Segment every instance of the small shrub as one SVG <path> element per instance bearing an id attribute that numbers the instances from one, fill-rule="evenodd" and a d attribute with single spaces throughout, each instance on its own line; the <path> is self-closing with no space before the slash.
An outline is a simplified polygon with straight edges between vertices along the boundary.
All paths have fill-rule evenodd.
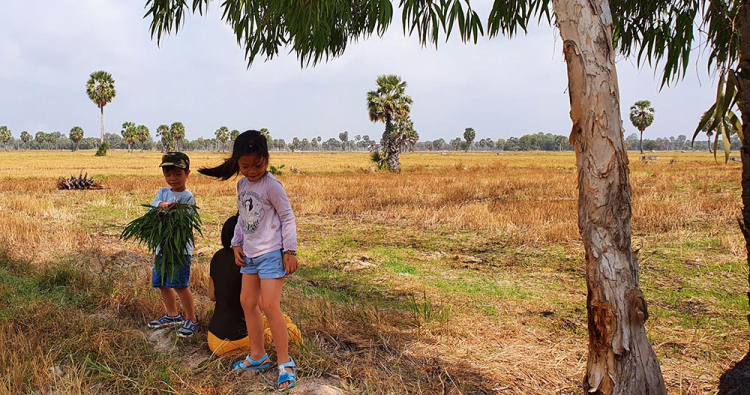
<path id="1" fill-rule="evenodd" d="M 106 156 L 107 153 L 110 147 L 109 143 L 105 141 L 99 145 L 96 153 L 95 156 Z"/>
<path id="2" fill-rule="evenodd" d="M 283 175 L 282 170 L 285 166 L 284 164 L 281 165 L 277 167 L 272 165 L 269 165 L 269 172 L 275 176 L 279 176 Z"/>
<path id="3" fill-rule="evenodd" d="M 377 150 L 376 150 L 371 152 L 370 156 L 370 160 L 375 163 L 376 163 L 378 170 L 383 170 L 387 168 L 387 164 L 385 155 L 379 151 Z"/>

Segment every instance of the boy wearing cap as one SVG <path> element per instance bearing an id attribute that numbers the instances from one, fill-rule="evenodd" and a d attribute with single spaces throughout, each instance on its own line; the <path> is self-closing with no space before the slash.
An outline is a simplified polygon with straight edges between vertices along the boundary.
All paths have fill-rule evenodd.
<path id="1" fill-rule="evenodd" d="M 154 266 L 152 270 L 152 286 L 159 289 L 166 312 L 164 316 L 148 323 L 149 328 L 155 329 L 170 326 L 181 326 L 176 332 L 179 337 L 191 337 L 197 329 L 198 323 L 195 315 L 193 298 L 189 287 L 190 267 L 193 248 L 192 243 L 187 243 L 185 250 L 187 264 L 180 267 L 176 276 L 162 278 L 161 274 L 156 269 L 156 262 L 160 257 L 157 250 Z M 166 182 L 169 186 L 160 188 L 151 206 L 167 209 L 173 204 L 178 202 L 192 205 L 196 205 L 194 196 L 186 187 L 186 182 L 190 172 L 190 161 L 188 156 L 181 152 L 167 152 L 162 158 L 161 168 Z M 180 314 L 177 309 L 177 296 L 181 300 L 185 315 Z"/>

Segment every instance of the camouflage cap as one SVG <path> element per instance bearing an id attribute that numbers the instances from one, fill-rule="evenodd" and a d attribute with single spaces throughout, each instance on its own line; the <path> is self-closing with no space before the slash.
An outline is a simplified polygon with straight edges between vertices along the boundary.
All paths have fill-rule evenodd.
<path id="1" fill-rule="evenodd" d="M 189 169 L 190 165 L 190 160 L 187 154 L 180 152 L 168 152 L 162 156 L 162 162 L 159 167 L 173 166 L 185 169 Z"/>

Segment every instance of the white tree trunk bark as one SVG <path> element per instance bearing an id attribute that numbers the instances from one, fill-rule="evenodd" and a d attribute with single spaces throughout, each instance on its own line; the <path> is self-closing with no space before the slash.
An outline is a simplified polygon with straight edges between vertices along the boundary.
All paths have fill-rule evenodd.
<path id="1" fill-rule="evenodd" d="M 103 145 L 104 139 L 104 119 L 103 106 L 100 106 L 101 116 L 101 139 L 100 143 L 102 143 Z"/>
<path id="2" fill-rule="evenodd" d="M 658 362 L 646 335 L 644 324 L 648 316 L 645 300 L 639 288 L 637 256 L 631 249 L 631 196 L 627 152 L 624 147 L 612 34 L 612 19 L 608 0 L 553 0 L 555 15 L 563 43 L 563 49 L 568 71 L 571 108 L 570 114 L 573 124 L 570 138 L 576 149 L 579 197 L 579 226 L 586 254 L 587 303 L 589 339 L 589 357 L 583 386 L 588 393 L 605 394 L 665 394 L 666 390 Z"/>

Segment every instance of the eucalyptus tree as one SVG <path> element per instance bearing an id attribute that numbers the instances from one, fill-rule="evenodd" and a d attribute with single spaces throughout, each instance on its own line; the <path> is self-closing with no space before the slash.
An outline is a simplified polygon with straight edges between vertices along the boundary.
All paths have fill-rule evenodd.
<path id="1" fill-rule="evenodd" d="M 104 107 L 114 99 L 116 95 L 115 82 L 111 74 L 105 71 L 96 71 L 91 74 L 86 86 L 87 95 L 97 106 L 100 110 L 101 116 L 101 143 L 104 143 Z"/>
<path id="2" fill-rule="evenodd" d="M 31 142 L 32 137 L 30 133 L 27 131 L 22 131 L 20 135 L 20 137 L 21 141 L 25 144 L 27 149 L 28 149 L 28 144 L 30 140 Z"/>
<path id="3" fill-rule="evenodd" d="M 170 127 L 170 132 L 171 140 L 174 144 L 174 148 L 180 152 L 181 147 L 181 143 L 185 136 L 186 131 L 184 125 L 180 122 L 174 122 Z"/>
<path id="4" fill-rule="evenodd" d="M 639 146 L 641 154 L 643 154 L 643 133 L 647 127 L 648 127 L 653 123 L 655 110 L 651 105 L 651 102 L 647 100 L 639 100 L 630 107 L 630 112 L 629 116 L 631 123 L 640 131 L 640 141 Z"/>
<path id="5" fill-rule="evenodd" d="M 368 92 L 366 96 L 369 119 L 373 122 L 381 122 L 385 124 L 385 129 L 381 140 L 382 154 L 377 157 L 384 161 L 385 168 L 393 172 L 400 172 L 399 147 L 393 142 L 394 125 L 399 119 L 406 118 L 410 113 L 413 99 L 405 93 L 407 83 L 396 75 L 382 75 L 376 78 L 377 89 Z"/>
<path id="6" fill-rule="evenodd" d="M 171 150 L 173 137 L 172 139 L 170 128 L 169 125 L 163 124 L 157 127 L 156 133 L 156 137 L 159 137 L 161 141 L 162 150 L 167 151 Z"/>
<path id="7" fill-rule="evenodd" d="M 145 148 L 145 142 L 151 137 L 150 135 L 150 131 L 148 127 L 144 125 L 138 125 L 136 128 L 136 136 L 137 140 L 141 143 L 141 147 L 143 151 Z"/>
<path id="8" fill-rule="evenodd" d="M 84 132 L 82 128 L 78 126 L 75 126 L 70 130 L 69 135 L 70 140 L 73 141 L 74 145 L 73 147 L 73 151 L 77 151 L 80 142 L 83 138 L 84 136 Z"/>
<path id="9" fill-rule="evenodd" d="M 475 130 L 473 128 L 469 127 L 470 128 L 466 128 L 463 134 L 464 139 L 466 142 L 466 152 L 467 152 L 474 140 L 476 136 Z"/>
<path id="10" fill-rule="evenodd" d="M 229 129 L 225 126 L 222 126 L 215 131 L 215 136 L 217 143 L 217 149 L 222 152 L 227 142 L 229 141 L 230 137 Z"/>
<path id="11" fill-rule="evenodd" d="M 614 16 L 608 0 L 495 0 L 485 26 L 468 0 L 400 0 L 404 33 L 414 33 L 423 45 L 439 42 L 441 30 L 448 36 L 456 30 L 463 41 L 476 41 L 485 33 L 492 37 L 502 34 L 511 36 L 525 30 L 532 18 L 549 21 L 554 17 L 568 71 L 571 126 L 570 139 L 576 150 L 579 226 L 586 257 L 587 306 L 589 335 L 589 355 L 583 386 L 588 393 L 613 394 L 664 394 L 666 389 L 656 357 L 646 335 L 644 324 L 648 316 L 645 299 L 640 289 L 636 254 L 631 248 L 631 194 L 627 153 L 622 139 L 619 94 L 615 61 L 616 48 L 627 54 L 645 49 L 645 58 L 667 59 L 665 70 L 672 73 L 680 71 L 673 63 L 674 54 L 692 46 L 678 42 L 670 30 L 670 23 L 685 24 L 684 18 L 676 20 L 663 17 L 662 11 L 674 2 L 666 0 L 647 2 L 628 0 L 613 1 Z M 391 23 L 394 7 L 390 0 L 335 1 L 323 0 L 321 6 L 313 7 L 299 1 L 227 0 L 221 3 L 223 19 L 235 32 L 238 43 L 245 48 L 249 65 L 260 55 L 271 60 L 285 45 L 296 53 L 302 65 L 314 64 L 343 54 L 349 42 L 366 38 L 374 33 L 382 37 Z M 186 12 L 203 13 L 210 0 L 181 0 L 170 2 L 147 0 L 147 17 L 151 17 L 151 34 L 157 38 L 180 29 Z M 671 35 L 669 43 L 678 46 L 676 51 L 664 45 L 664 35 Z M 657 32 L 646 29 L 654 24 L 667 27 Z M 692 31 L 693 20 L 686 22 Z M 750 30 L 750 22 L 741 26 Z M 743 91 L 750 96 L 750 86 Z"/>
<path id="12" fill-rule="evenodd" d="M 6 149 L 7 151 L 7 146 L 11 139 L 12 139 L 12 135 L 10 130 L 9 130 L 7 126 L 0 126 L 0 141 L 2 144 Z"/>
<path id="13" fill-rule="evenodd" d="M 127 143 L 128 148 L 128 152 L 132 152 L 132 148 L 137 138 L 137 132 L 136 125 L 132 122 L 124 122 L 122 126 L 121 134 L 123 138 Z"/>

